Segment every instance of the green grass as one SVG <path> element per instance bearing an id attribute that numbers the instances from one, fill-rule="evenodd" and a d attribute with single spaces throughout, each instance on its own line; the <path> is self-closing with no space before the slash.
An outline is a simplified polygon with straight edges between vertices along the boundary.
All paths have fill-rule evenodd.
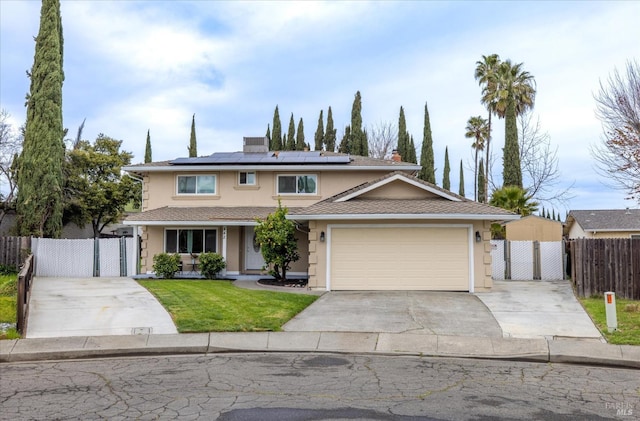
<path id="1" fill-rule="evenodd" d="M 12 275 L 0 275 L 0 323 L 9 323 L 15 325 L 17 314 L 16 304 L 17 298 L 17 274 Z M 0 339 L 12 339 L 20 337 L 15 328 L 10 328 L 4 332 L 1 328 L 0 331 Z"/>
<path id="2" fill-rule="evenodd" d="M 616 307 L 618 330 L 611 333 L 608 332 L 604 299 L 602 296 L 596 296 L 589 298 L 578 298 L 608 342 L 612 344 L 625 345 L 640 345 L 640 301 L 634 300 L 616 299 Z"/>
<path id="3" fill-rule="evenodd" d="M 206 332 L 217 331 L 224 332 L 277 331 L 281 330 L 281 326 L 317 299 L 317 296 L 308 295 L 243 289 L 233 286 L 230 281 L 192 280 L 142 280 L 138 282 L 150 291 L 170 313 L 179 332 Z"/>

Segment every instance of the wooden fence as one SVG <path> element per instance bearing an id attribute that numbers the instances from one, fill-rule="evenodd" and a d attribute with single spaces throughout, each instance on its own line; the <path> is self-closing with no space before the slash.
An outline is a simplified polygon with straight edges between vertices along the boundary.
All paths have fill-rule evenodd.
<path id="1" fill-rule="evenodd" d="M 30 252 L 31 244 L 31 237 L 0 237 L 0 265 L 11 266 L 15 267 L 17 271 L 25 260 Z"/>
<path id="2" fill-rule="evenodd" d="M 640 300 L 640 239 L 577 239 L 570 242 L 571 269 L 571 275 L 579 296 L 587 297 L 609 291 L 615 292 L 618 298 L 622 298 Z"/>
<path id="3" fill-rule="evenodd" d="M 34 259 L 33 255 L 29 255 L 19 273 L 18 278 L 17 316 L 17 329 L 23 337 L 26 333 L 26 327 L 29 305 L 29 301 L 33 279 L 34 269 Z"/>

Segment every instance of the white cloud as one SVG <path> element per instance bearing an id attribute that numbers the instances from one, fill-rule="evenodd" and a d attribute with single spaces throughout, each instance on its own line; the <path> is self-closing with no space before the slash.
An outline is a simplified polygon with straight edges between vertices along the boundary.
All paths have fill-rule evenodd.
<path id="1" fill-rule="evenodd" d="M 473 78 L 474 63 L 483 54 L 495 53 L 521 63 L 536 77 L 538 93 L 535 111 L 554 144 L 559 145 L 560 164 L 567 183 L 577 179 L 577 197 L 572 204 L 622 201 L 623 193 L 611 192 L 597 182 L 587 145 L 600 139 L 601 127 L 594 115 L 592 95 L 600 79 L 638 53 L 640 2 L 547 3 L 507 3 L 365 2 L 100 2 L 62 2 L 65 43 L 65 125 L 72 131 L 87 116 L 86 138 L 94 138 L 98 131 L 124 140 L 124 147 L 142 158 L 147 128 L 151 130 L 154 159 L 170 159 L 185 154 L 191 117 L 195 112 L 200 154 L 241 148 L 242 135 L 263 135 L 278 103 L 285 131 L 291 113 L 305 119 L 307 139 L 312 140 L 319 111 L 332 105 L 339 138 L 349 119 L 355 90 L 362 92 L 364 125 L 385 121 L 397 122 L 400 105 L 405 107 L 408 126 L 418 147 L 422 140 L 424 103 L 428 101 L 434 140 L 437 179 L 441 181 L 445 145 L 449 147 L 452 185 L 457 187 L 459 159 L 463 159 L 467 168 L 473 159 L 469 140 L 464 138 L 464 126 L 471 115 L 486 114 L 479 102 L 480 90 Z M 23 74 L 33 61 L 33 36 L 37 30 L 39 6 L 36 2 L 2 2 L 1 98 L 15 118 L 21 121 L 28 82 Z M 495 122 L 493 150 L 499 152 L 503 142 L 503 120 Z M 465 173 L 467 191 L 472 192 L 473 179 L 469 171 Z M 501 173 L 499 154 L 493 169 Z"/>

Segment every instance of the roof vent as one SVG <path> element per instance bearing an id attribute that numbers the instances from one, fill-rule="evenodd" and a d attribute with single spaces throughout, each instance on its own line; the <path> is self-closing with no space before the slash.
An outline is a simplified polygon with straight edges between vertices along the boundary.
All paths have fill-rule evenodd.
<path id="1" fill-rule="evenodd" d="M 269 152 L 269 139 L 266 137 L 243 137 L 243 152 L 248 153 L 265 153 Z"/>

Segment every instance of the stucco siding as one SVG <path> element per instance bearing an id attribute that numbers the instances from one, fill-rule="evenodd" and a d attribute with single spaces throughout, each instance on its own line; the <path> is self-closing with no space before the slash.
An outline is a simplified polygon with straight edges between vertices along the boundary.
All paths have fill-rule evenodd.
<path id="1" fill-rule="evenodd" d="M 186 207 L 191 206 L 277 206 L 278 196 L 276 185 L 278 175 L 297 174 L 317 174 L 318 194 L 310 195 L 279 195 L 283 206 L 293 207 L 306 206 L 381 176 L 381 171 L 324 172 L 320 171 L 299 172 L 283 171 L 258 171 L 256 175 L 256 186 L 238 186 L 238 172 L 234 171 L 189 172 L 177 171 L 175 173 L 167 172 L 150 173 L 145 179 L 144 204 L 144 210 L 154 209 L 166 206 Z M 208 195 L 178 195 L 176 184 L 177 176 L 182 174 L 195 175 L 212 174 L 216 175 L 216 194 Z"/>

